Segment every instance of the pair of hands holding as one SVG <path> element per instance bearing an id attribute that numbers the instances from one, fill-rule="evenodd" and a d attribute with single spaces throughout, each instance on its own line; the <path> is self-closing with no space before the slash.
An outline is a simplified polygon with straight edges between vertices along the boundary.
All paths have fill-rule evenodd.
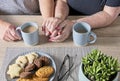
<path id="1" fill-rule="evenodd" d="M 61 42 L 68 38 L 72 30 L 72 28 L 73 24 L 75 23 L 69 20 L 63 20 L 59 18 L 51 17 L 45 20 L 44 21 L 42 25 L 42 31 L 43 31 L 45 35 L 49 37 L 49 41 L 56 42 Z"/>
<path id="2" fill-rule="evenodd" d="M 72 21 L 68 20 L 63 20 L 59 18 L 49 17 L 51 18 L 49 18 L 45 20 L 44 21 L 42 25 L 42 30 L 46 36 L 49 36 L 49 41 L 54 42 L 61 42 L 68 38 L 72 30 L 72 27 L 74 23 Z M 10 42 L 8 41 L 14 41 L 21 40 L 21 38 L 16 31 L 16 27 L 13 25 L 9 23 L 4 21 L 0 21 L 0 39 Z"/>

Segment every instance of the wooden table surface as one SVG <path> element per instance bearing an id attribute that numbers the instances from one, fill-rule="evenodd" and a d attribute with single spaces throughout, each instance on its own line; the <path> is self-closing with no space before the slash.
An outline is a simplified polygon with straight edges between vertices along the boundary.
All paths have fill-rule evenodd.
<path id="1" fill-rule="evenodd" d="M 120 17 L 118 17 L 116 21 L 111 25 L 105 28 L 95 29 L 92 31 L 95 32 L 97 34 L 97 38 L 98 37 L 96 42 L 94 42 L 96 43 L 88 46 L 96 46 L 102 51 L 107 54 L 112 56 L 118 58 L 119 62 L 120 60 Z M 25 15 L 1 15 L 0 18 L 1 19 L 5 20 L 14 24 L 17 26 L 19 26 L 24 23 L 30 21 L 32 21 L 38 23 L 38 24 L 40 28 L 40 44 L 36 46 L 32 46 L 35 47 L 77 47 L 73 44 L 72 37 L 72 36 L 67 40 L 61 43 L 56 43 L 48 42 L 47 36 L 46 38 L 41 31 L 41 27 L 42 21 L 43 20 L 41 16 L 37 16 L 31 15 L 33 16 Z M 7 47 L 29 47 L 24 45 L 23 41 L 13 42 L 9 42 L 1 41 L 0 39 L 0 67 L 2 63 L 4 58 L 5 52 Z M 71 19 L 82 18 L 80 17 L 82 16 L 71 16 L 67 18 Z"/>

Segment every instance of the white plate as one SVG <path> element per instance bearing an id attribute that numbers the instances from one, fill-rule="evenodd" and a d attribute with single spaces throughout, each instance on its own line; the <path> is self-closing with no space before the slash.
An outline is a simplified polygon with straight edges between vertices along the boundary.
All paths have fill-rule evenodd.
<path id="1" fill-rule="evenodd" d="M 51 66 L 53 66 L 54 70 L 54 72 L 52 76 L 51 76 L 49 81 L 53 81 L 54 77 L 55 79 L 56 69 L 56 65 L 54 59 L 48 54 L 44 52 L 38 51 L 32 51 L 24 53 L 23 53 L 19 55 L 19 56 L 27 54 L 33 52 L 35 52 L 41 56 L 45 56 L 51 59 Z M 9 65 L 13 64 L 14 62 L 15 64 L 15 60 L 16 60 L 18 56 L 16 57 L 8 64 L 5 75 L 6 76 L 6 80 L 9 81 L 15 81 L 19 78 L 13 79 L 11 79 L 9 75 L 7 73 Z"/>

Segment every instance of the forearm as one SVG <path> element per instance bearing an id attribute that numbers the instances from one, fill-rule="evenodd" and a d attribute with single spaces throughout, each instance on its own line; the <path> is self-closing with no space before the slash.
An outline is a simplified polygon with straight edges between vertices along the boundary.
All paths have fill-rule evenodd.
<path id="1" fill-rule="evenodd" d="M 6 25 L 10 23 L 4 21 L 0 19 L 0 29 L 3 28 L 3 25 L 7 26 Z"/>
<path id="2" fill-rule="evenodd" d="M 53 17 L 54 15 L 54 7 L 55 5 L 54 0 L 39 0 L 40 10 L 43 17 L 45 19 L 49 17 Z"/>
<path id="3" fill-rule="evenodd" d="M 69 12 L 69 8 L 67 4 L 67 1 L 65 0 L 57 0 L 55 10 L 55 17 L 59 18 L 63 20 L 66 19 L 67 15 L 68 17 Z"/>
<path id="4" fill-rule="evenodd" d="M 117 17 L 119 14 L 120 13 L 119 10 L 115 10 L 117 11 L 114 13 L 109 13 L 109 10 L 107 13 L 104 9 L 103 11 L 101 11 L 93 15 L 83 18 L 77 20 L 77 22 L 81 22 L 82 21 L 86 22 L 90 24 L 92 28 L 97 28 L 104 27 L 111 24 Z"/>

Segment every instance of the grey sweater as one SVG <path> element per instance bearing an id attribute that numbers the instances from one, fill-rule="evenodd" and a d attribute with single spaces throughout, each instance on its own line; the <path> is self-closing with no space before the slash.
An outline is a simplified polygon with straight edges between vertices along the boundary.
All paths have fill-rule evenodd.
<path id="1" fill-rule="evenodd" d="M 31 15 L 36 14 L 40 14 L 39 5 L 39 1 L 37 0 L 0 0 L 0 14 L 11 14 L 18 15 L 16 14 L 20 15 L 27 14 L 33 14 Z"/>

